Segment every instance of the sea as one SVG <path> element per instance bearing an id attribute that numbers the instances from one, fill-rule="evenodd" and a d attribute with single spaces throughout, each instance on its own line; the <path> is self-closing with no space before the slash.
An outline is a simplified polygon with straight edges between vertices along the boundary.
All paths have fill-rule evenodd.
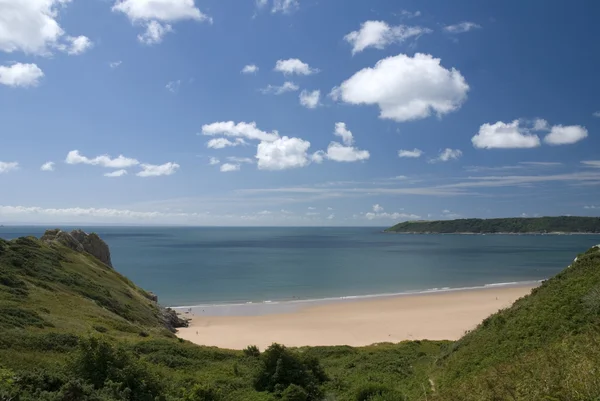
<path id="1" fill-rule="evenodd" d="M 239 228 L 195 227 L 76 227 L 99 234 L 109 244 L 114 268 L 143 288 L 158 295 L 160 303 L 166 306 L 203 306 L 252 305 L 334 299 L 346 299 L 394 294 L 431 292 L 467 288 L 512 285 L 537 282 L 551 277 L 569 265 L 578 254 L 600 243 L 600 235 L 419 235 L 382 233 L 383 228 L 281 227 Z M 0 237 L 6 239 L 30 235 L 41 236 L 46 227 L 30 226 L 0 226 Z M 75 227 L 60 227 L 66 231 Z"/>

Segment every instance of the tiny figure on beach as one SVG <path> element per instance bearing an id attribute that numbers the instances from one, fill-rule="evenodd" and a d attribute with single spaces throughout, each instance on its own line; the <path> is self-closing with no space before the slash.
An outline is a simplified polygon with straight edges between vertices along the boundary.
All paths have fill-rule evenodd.
<path id="1" fill-rule="evenodd" d="M 198 335 L 198 331 L 196 331 L 196 335 Z"/>

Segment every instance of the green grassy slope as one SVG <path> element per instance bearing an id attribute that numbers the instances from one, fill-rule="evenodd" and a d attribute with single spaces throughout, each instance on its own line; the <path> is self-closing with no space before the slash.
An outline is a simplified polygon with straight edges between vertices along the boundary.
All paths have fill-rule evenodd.
<path id="1" fill-rule="evenodd" d="M 251 347 L 243 352 L 198 346 L 178 339 L 164 326 L 160 309 L 146 292 L 89 254 L 77 252 L 58 244 L 50 245 L 34 238 L 21 238 L 9 242 L 0 240 L 0 401 L 142 401 L 277 400 L 292 401 L 505 400 L 600 400 L 600 249 L 594 248 L 583 254 L 572 265 L 509 308 L 491 316 L 457 342 L 416 341 L 356 348 L 343 346 L 291 349 L 275 346 L 261 353 Z"/>
<path id="2" fill-rule="evenodd" d="M 600 233 L 600 218 L 594 217 L 561 216 L 557 217 L 517 218 L 473 219 L 442 220 L 434 221 L 412 221 L 399 223 L 385 230 L 387 232 L 410 233 L 539 233 L 562 232 L 585 233 Z"/>
<path id="3" fill-rule="evenodd" d="M 511 307 L 487 318 L 477 328 L 456 342 L 441 356 L 435 369 L 436 382 L 441 397 L 449 400 L 454 399 L 477 400 L 485 399 L 530 400 L 600 400 L 600 249 L 596 247 L 579 256 L 575 262 L 556 276 L 546 281 L 530 295 L 519 300 Z"/>

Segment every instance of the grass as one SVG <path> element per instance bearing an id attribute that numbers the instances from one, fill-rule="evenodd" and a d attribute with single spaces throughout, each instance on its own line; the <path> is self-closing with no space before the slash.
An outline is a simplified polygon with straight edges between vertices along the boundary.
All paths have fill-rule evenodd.
<path id="1" fill-rule="evenodd" d="M 159 308 L 146 293 L 120 274 L 90 256 L 56 245 L 48 245 L 34 238 L 22 238 L 0 242 L 0 400 L 91 400 L 190 401 L 206 400 L 361 401 L 433 400 L 600 400 L 600 249 L 591 249 L 565 270 L 510 307 L 487 318 L 475 329 L 456 342 L 416 341 L 356 348 L 346 346 L 288 349 L 276 346 L 264 353 L 253 347 L 240 351 L 198 346 L 176 338 L 163 324 Z"/>

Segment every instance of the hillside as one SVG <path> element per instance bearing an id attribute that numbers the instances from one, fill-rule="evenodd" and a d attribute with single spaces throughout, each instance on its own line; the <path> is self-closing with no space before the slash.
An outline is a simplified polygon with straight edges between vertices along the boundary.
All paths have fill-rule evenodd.
<path id="1" fill-rule="evenodd" d="M 174 338 L 171 325 L 153 295 L 137 287 L 111 267 L 80 247 L 52 231 L 43 241 L 30 237 L 0 242 L 0 401 L 56 400 L 67 401 L 146 401 L 273 400 L 296 401 L 321 400 L 336 401 L 461 400 L 594 400 L 600 397 L 600 251 L 596 247 L 579 256 L 573 264 L 509 308 L 491 316 L 457 342 L 416 341 L 356 348 L 344 346 L 289 349 L 276 344 L 261 352 L 252 346 L 240 352 L 199 346 Z M 96 238 L 90 238 L 88 250 L 108 256 Z"/>
<path id="2" fill-rule="evenodd" d="M 385 232 L 402 233 L 518 233 L 600 233 L 600 218 L 595 217 L 558 216 L 560 217 L 514 218 L 474 219 L 440 220 L 436 221 L 410 221 L 397 224 L 385 230 Z"/>

